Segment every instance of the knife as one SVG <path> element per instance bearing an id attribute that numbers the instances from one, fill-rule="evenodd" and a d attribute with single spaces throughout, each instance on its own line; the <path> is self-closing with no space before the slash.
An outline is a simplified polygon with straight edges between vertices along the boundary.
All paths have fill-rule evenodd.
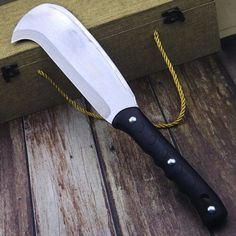
<path id="1" fill-rule="evenodd" d="M 204 224 L 209 227 L 215 226 L 224 222 L 227 216 L 227 211 L 221 200 L 212 189 L 181 155 L 162 135 L 158 130 L 146 117 L 138 107 L 135 97 L 133 93 L 120 72 L 101 46 L 76 17 L 63 7 L 53 4 L 43 4 L 34 8 L 24 15 L 17 25 L 13 33 L 12 39 L 12 43 L 26 39 L 34 41 L 40 45 L 75 86 L 83 95 L 101 116 L 114 127 L 127 133 L 137 142 L 144 151 L 152 157 L 157 166 L 161 167 L 164 171 L 167 177 L 176 183 L 179 188 L 187 195 L 198 212 Z"/>

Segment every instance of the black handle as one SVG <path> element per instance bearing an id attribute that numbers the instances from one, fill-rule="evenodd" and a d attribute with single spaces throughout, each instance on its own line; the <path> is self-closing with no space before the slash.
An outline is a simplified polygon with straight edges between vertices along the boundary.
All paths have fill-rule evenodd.
<path id="1" fill-rule="evenodd" d="M 134 107 L 125 109 L 118 114 L 113 121 L 113 126 L 118 129 L 122 130 L 129 134 L 141 147 L 146 153 L 153 157 L 156 164 L 162 168 L 169 179 L 173 180 L 184 193 L 186 193 L 197 210 L 202 219 L 203 223 L 208 227 L 215 226 L 224 222 L 227 216 L 227 211 L 222 202 L 213 190 L 209 186 L 178 152 L 162 135 L 158 130 L 145 116 L 138 108 Z"/>

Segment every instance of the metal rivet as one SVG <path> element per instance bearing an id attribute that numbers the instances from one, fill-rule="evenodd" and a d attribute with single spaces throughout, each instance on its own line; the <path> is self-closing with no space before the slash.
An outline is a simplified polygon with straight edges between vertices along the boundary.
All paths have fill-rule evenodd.
<path id="1" fill-rule="evenodd" d="M 168 165 L 172 165 L 176 164 L 176 160 L 172 158 L 168 160 L 167 163 Z"/>
<path id="2" fill-rule="evenodd" d="M 129 122 L 132 123 L 136 122 L 137 118 L 136 120 L 136 117 L 133 116 L 129 118 Z"/>
<path id="3" fill-rule="evenodd" d="M 209 206 L 207 209 L 208 212 L 210 213 L 214 213 L 216 210 L 217 209 L 213 206 Z"/>

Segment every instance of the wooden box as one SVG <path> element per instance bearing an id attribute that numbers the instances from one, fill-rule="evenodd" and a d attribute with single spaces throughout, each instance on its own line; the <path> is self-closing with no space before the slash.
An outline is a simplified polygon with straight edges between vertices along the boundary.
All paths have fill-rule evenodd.
<path id="1" fill-rule="evenodd" d="M 58 0 L 49 2 L 62 5 L 74 13 L 91 32 L 102 45 L 126 78 L 130 80 L 152 73 L 164 68 L 164 64 L 156 47 L 153 38 L 153 30 L 159 30 L 165 49 L 175 65 L 215 52 L 219 49 L 219 39 L 216 15 L 215 2 L 211 0 L 117 0 Z M 0 79 L 0 122 L 2 122 L 46 108 L 64 101 L 46 80 L 39 77 L 36 73 L 37 69 L 42 69 L 50 75 L 71 97 L 77 97 L 78 93 L 42 49 L 33 42 L 25 42 L 14 45 L 10 43 L 11 35 L 16 24 L 23 15 L 32 8 L 44 2 L 40 0 L 20 0 L 7 3 L 0 6 L 0 27 L 1 31 L 0 44 L 0 66 L 2 73 Z M 186 20 L 183 22 L 177 17 L 181 11 Z M 179 11 L 173 9 L 178 7 Z"/>

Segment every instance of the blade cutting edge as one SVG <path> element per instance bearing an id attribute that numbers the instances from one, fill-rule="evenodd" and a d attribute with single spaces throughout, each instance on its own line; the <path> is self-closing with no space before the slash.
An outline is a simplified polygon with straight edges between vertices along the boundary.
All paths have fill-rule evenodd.
<path id="1" fill-rule="evenodd" d="M 13 33 L 12 39 L 12 43 L 25 39 L 34 41 L 40 45 L 64 73 L 74 85 L 90 103 L 100 115 L 111 124 L 116 115 L 122 110 L 126 108 L 138 106 L 134 95 L 124 78 L 115 65 L 97 41 L 79 21 L 79 20 L 63 7 L 53 4 L 43 4 L 34 8 L 24 15 L 17 25 Z"/>

